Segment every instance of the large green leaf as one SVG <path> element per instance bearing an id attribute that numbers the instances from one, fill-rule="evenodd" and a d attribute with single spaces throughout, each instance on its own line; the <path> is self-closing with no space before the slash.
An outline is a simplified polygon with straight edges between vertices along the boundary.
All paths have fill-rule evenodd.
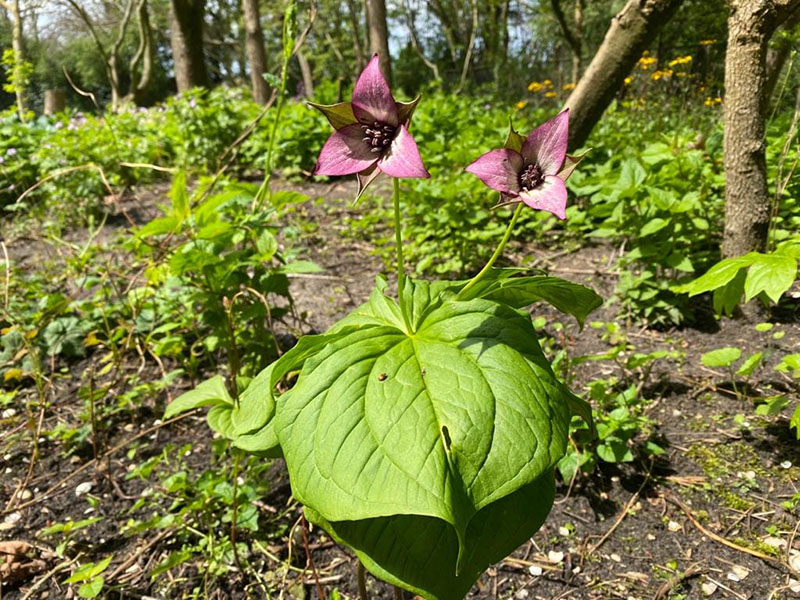
<path id="1" fill-rule="evenodd" d="M 430 290 L 414 294 L 412 335 L 406 332 L 397 307 L 381 293 L 373 294 L 371 301 L 344 321 L 359 326 L 340 336 L 305 362 L 302 373 L 288 397 L 280 400 L 274 423 L 288 467 L 295 497 L 329 522 L 354 521 L 399 515 L 415 515 L 442 520 L 460 543 L 459 572 L 465 574 L 469 561 L 468 527 L 478 512 L 547 474 L 565 452 L 571 395 L 556 379 L 542 353 L 528 315 L 498 302 L 481 299 L 459 301 Z"/>
<path id="2" fill-rule="evenodd" d="M 463 557 L 459 574 L 455 570 L 459 549 L 459 542 L 454 530 L 445 521 L 427 516 L 401 515 L 356 521 L 328 522 L 317 512 L 307 508 L 306 513 L 309 519 L 326 529 L 335 540 L 352 548 L 368 570 L 378 577 L 390 583 L 401 586 L 427 598 L 442 600 L 456 600 L 464 597 L 482 572 L 490 565 L 501 560 L 530 538 L 542 524 L 551 508 L 554 497 L 554 474 L 549 470 L 531 483 L 480 510 L 470 522 L 465 536 Z"/>
<path id="3" fill-rule="evenodd" d="M 226 403 L 231 404 L 232 400 L 225 386 L 224 378 L 219 374 L 199 384 L 193 389 L 181 395 L 174 400 L 165 408 L 164 419 L 169 419 L 184 412 L 200 407 L 207 406 L 212 406 L 221 403 Z"/>
<path id="4" fill-rule="evenodd" d="M 745 297 L 747 301 L 763 292 L 776 304 L 782 295 L 792 286 L 797 274 L 797 260 L 790 255 L 773 253 L 774 254 L 759 254 L 750 267 L 745 282 Z"/>

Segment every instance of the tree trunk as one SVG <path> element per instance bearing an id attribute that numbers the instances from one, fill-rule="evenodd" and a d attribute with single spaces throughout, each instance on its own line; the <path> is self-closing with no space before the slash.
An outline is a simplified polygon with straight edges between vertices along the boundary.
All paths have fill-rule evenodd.
<path id="1" fill-rule="evenodd" d="M 571 51 L 572 67 L 572 83 L 577 83 L 581 67 L 582 37 L 582 0 L 575 0 L 574 14 L 575 18 L 574 31 L 570 28 L 561 6 L 560 0 L 551 0 L 551 5 L 564 37 Z"/>
<path id="2" fill-rule="evenodd" d="M 385 0 L 366 0 L 366 7 L 367 29 L 370 53 L 378 53 L 380 57 L 380 67 L 390 86 L 392 81 L 391 72 L 391 61 L 389 51 Z"/>
<path id="3" fill-rule="evenodd" d="M 205 0 L 171 0 L 172 11 L 170 16 L 171 28 L 171 44 L 173 56 L 175 76 L 178 92 L 183 92 L 197 86 L 208 86 L 208 77 L 204 58 L 203 31 L 205 8 Z"/>
<path id="4" fill-rule="evenodd" d="M 149 90 L 152 82 L 154 55 L 153 42 L 153 33 L 150 24 L 147 0 L 143 0 L 140 4 L 137 11 L 138 17 L 138 23 L 139 45 L 135 54 L 131 59 L 129 67 L 131 82 L 130 96 L 134 103 L 140 106 L 146 103 Z M 141 62 L 141 72 L 138 71 Z"/>
<path id="5" fill-rule="evenodd" d="M 268 85 L 262 74 L 266 71 L 266 59 L 263 33 L 260 19 L 259 0 L 242 0 L 246 38 L 246 48 L 250 71 L 254 99 L 258 104 L 265 105 L 268 99 Z"/>
<path id="6" fill-rule="evenodd" d="M 314 92 L 314 88 L 311 67 L 302 49 L 299 49 L 296 54 L 297 59 L 300 67 L 303 84 L 303 95 L 308 98 L 312 97 Z"/>
<path id="7" fill-rule="evenodd" d="M 776 27 L 800 4 L 800 0 L 727 0 L 730 8 L 725 69 L 724 133 L 723 146 L 726 181 L 725 222 L 722 250 L 723 257 L 735 257 L 753 251 L 762 251 L 766 249 L 770 217 L 770 205 L 767 186 L 765 149 L 766 77 L 766 58 L 767 44 Z"/>
<path id="8" fill-rule="evenodd" d="M 66 107 L 66 93 L 64 89 L 49 89 L 44 91 L 44 115 L 54 115 L 64 111 Z"/>
<path id="9" fill-rule="evenodd" d="M 611 24 L 600 47 L 567 101 L 565 106 L 570 109 L 569 147 L 574 148 L 583 145 L 592 130 L 623 84 L 624 80 L 662 26 L 670 19 L 681 4 L 683 0 L 629 0 L 622 10 L 612 19 Z"/>
<path id="10" fill-rule="evenodd" d="M 25 66 L 25 53 L 23 33 L 23 26 L 19 0 L 0 0 L 0 6 L 9 13 L 12 21 L 12 48 L 14 57 L 13 70 L 11 77 L 14 87 L 18 114 L 20 119 L 24 121 L 27 110 L 26 92 L 27 76 Z"/>

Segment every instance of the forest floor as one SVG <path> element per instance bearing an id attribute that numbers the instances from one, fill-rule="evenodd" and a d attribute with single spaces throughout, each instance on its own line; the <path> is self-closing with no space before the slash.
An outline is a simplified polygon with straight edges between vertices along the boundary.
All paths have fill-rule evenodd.
<path id="1" fill-rule="evenodd" d="M 662 599 L 694 598 L 769 599 L 800 597 L 800 521 L 796 508 L 800 482 L 800 447 L 787 420 L 798 400 L 796 384 L 771 368 L 785 355 L 800 348 L 800 325 L 796 313 L 773 315 L 770 331 L 759 331 L 746 319 L 722 319 L 703 328 L 652 329 L 616 319 L 616 306 L 604 306 L 588 318 L 597 323 L 580 331 L 575 321 L 544 305 L 533 305 L 531 313 L 547 319 L 541 334 L 573 357 L 598 356 L 623 343 L 625 354 L 669 351 L 649 368 L 627 369 L 621 360 L 587 360 L 571 368 L 571 389 L 584 396 L 588 383 L 614 377 L 635 386 L 642 400 L 642 417 L 650 421 L 651 436 L 665 451 L 652 461 L 639 451 L 631 462 L 598 462 L 593 472 L 558 484 L 555 506 L 542 529 L 509 558 L 487 570 L 469 596 L 474 598 L 557 599 Z M 0 599 L 71 598 L 74 588 L 63 583 L 73 566 L 51 552 L 58 540 L 40 535 L 44 526 L 101 515 L 106 518 L 74 536 L 72 555 L 97 560 L 112 551 L 115 557 L 105 574 L 109 598 L 149 598 L 154 584 L 147 572 L 175 549 L 170 527 L 138 534 L 120 532 L 148 488 L 143 480 L 123 476 L 146 456 L 157 455 L 168 444 L 196 443 L 185 465 L 203 469 L 211 459 L 211 436 L 198 412 L 165 425 L 160 422 L 164 397 L 123 420 L 109 424 L 97 460 L 90 445 L 70 456 L 62 452 L 57 438 L 42 437 L 29 485 L 12 497 L 30 465 L 31 448 L 10 444 L 11 420 L 0 420 L 0 512 L 0 553 L 12 540 L 30 543 L 36 550 L 25 559 L 5 555 L 6 562 L 29 568 L 28 576 L 0 585 Z M 366 299 L 383 264 L 369 242 L 346 236 L 346 219 L 357 219 L 362 208 L 352 206 L 353 183 L 345 182 L 330 185 L 308 184 L 296 189 L 323 200 L 298 207 L 300 218 L 317 224 L 303 242 L 310 258 L 325 269 L 321 275 L 293 278 L 292 293 L 311 330 L 320 332 Z M 260 560 L 261 578 L 287 597 L 333 596 L 358 597 L 354 558 L 314 528 L 305 542 L 290 534 L 301 508 L 292 502 L 284 465 L 278 460 L 270 470 L 270 492 L 257 503 L 264 522 L 278 532 Z M 614 248 L 597 244 L 566 253 L 516 243 L 506 253 L 512 263 L 519 256 L 540 256 L 539 265 L 555 275 L 589 285 L 607 299 L 615 289 Z M 704 352 L 726 346 L 739 347 L 744 356 L 764 351 L 764 366 L 735 387 L 727 370 L 706 368 L 699 359 Z M 77 417 L 75 373 L 86 367 L 78 360 L 56 381 L 54 398 L 43 417 L 43 430 Z M 190 562 L 157 577 L 171 579 L 171 598 L 190 598 L 204 566 Z M 234 568 L 224 582 L 218 581 L 198 597 L 246 598 L 240 576 Z M 130 206 L 137 221 L 153 217 L 163 189 L 143 190 Z M 789 407 L 776 415 L 756 415 L 757 400 L 779 392 L 789 396 Z M 33 268 L 44 248 L 28 243 L 24 251 L 7 239 L 10 251 Z M 368 587 L 373 598 L 392 598 L 392 589 L 368 577 Z M 97 500 L 91 509 L 75 495 L 82 484 Z M 109 240 L 126 226 L 123 220 L 107 227 Z M 148 366 L 139 379 L 161 377 L 157 368 Z M 171 391 L 173 397 L 188 385 L 178 380 Z M 85 232 L 72 231 L 70 240 L 85 239 Z M 605 323 L 618 323 L 620 329 L 611 332 Z M 292 553 L 295 566 L 286 569 Z"/>

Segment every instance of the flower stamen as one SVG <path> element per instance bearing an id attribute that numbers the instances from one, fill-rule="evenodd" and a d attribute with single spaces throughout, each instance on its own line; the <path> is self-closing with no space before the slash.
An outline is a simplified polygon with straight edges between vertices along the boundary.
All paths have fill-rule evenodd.
<path id="1" fill-rule="evenodd" d="M 537 164 L 528 164 L 521 172 L 519 176 L 519 184 L 522 191 L 529 191 L 534 189 L 543 183 L 544 179 L 543 173 L 541 167 Z"/>
<path id="2" fill-rule="evenodd" d="M 371 153 L 378 153 L 388 148 L 395 136 L 395 127 L 375 121 L 371 126 L 366 124 L 361 125 L 365 135 L 363 141 L 368 142 L 371 146 Z"/>

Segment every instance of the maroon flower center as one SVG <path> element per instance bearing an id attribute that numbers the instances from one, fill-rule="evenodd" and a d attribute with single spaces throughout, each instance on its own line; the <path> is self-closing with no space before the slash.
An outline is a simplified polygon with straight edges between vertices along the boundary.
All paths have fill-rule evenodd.
<path id="1" fill-rule="evenodd" d="M 375 121 L 372 125 L 362 124 L 361 126 L 365 134 L 363 140 L 369 144 L 373 153 L 379 153 L 389 147 L 395 136 L 396 128 L 381 122 Z"/>
<path id="2" fill-rule="evenodd" d="M 522 191 L 529 191 L 536 188 L 544 182 L 544 176 L 541 167 L 537 164 L 529 164 L 523 168 L 523 169 L 519 176 L 519 184 Z"/>

